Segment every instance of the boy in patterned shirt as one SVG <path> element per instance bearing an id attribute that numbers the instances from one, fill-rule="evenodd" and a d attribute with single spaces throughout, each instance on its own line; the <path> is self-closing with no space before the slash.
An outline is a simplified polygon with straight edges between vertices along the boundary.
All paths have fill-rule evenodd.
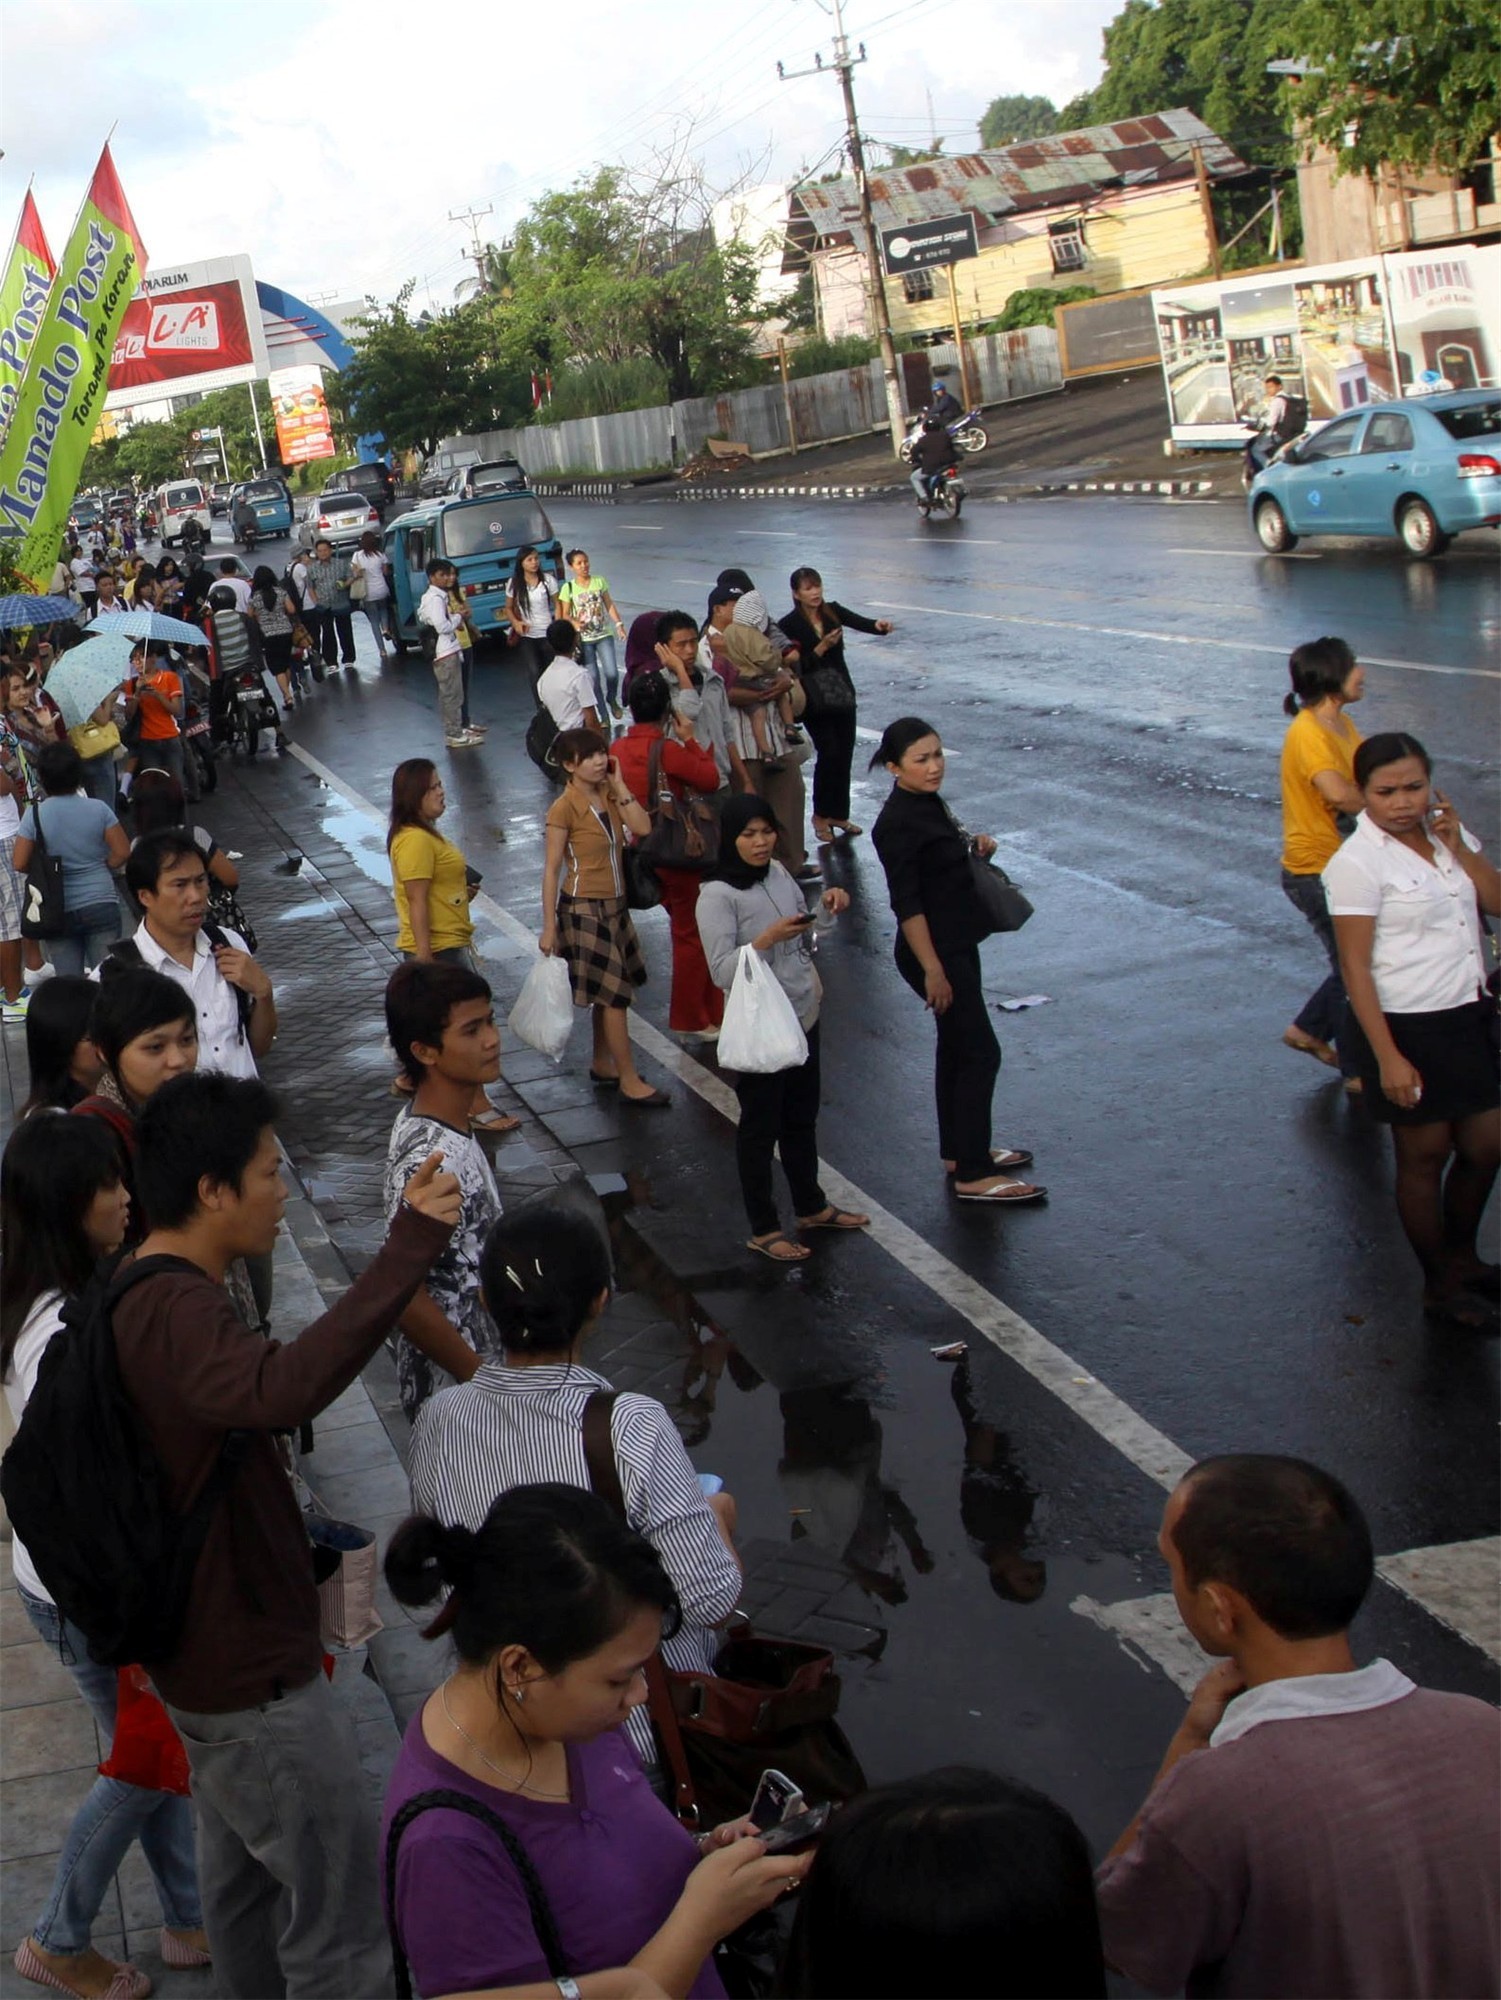
<path id="1" fill-rule="evenodd" d="M 500 1339 L 482 1300 L 479 1281 L 479 1257 L 488 1232 L 502 1210 L 491 1166 L 469 1123 L 476 1088 L 495 1081 L 500 1073 L 500 1041 L 489 984 L 467 964 L 410 962 L 393 972 L 385 996 L 387 1031 L 398 1058 L 414 1086 L 412 1101 L 396 1118 L 390 1135 L 384 1182 L 384 1208 L 388 1219 L 395 1215 L 414 1168 L 436 1151 L 460 1184 L 463 1211 L 446 1248 L 401 1319 L 397 1358 L 400 1399 L 409 1420 L 435 1390 L 472 1376 L 482 1359 L 501 1353 Z"/>

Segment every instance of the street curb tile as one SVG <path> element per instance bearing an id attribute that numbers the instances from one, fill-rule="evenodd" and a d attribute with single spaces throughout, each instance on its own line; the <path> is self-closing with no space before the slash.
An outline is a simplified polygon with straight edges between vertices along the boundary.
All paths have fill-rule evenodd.
<path id="1" fill-rule="evenodd" d="M 672 497 L 679 503 L 696 503 L 716 501 L 800 498 L 846 500 L 867 499 L 895 492 L 899 489 L 866 485 L 826 486 L 787 485 L 768 487 L 706 488 L 680 490 Z"/>
<path id="2" fill-rule="evenodd" d="M 1181 497 L 1192 496 L 1233 497 L 1218 493 L 1212 480 L 1163 480 L 1165 481 L 1065 482 L 1040 484 L 1029 490 L 1041 494 L 1078 493 L 1139 494 L 1157 497 Z"/>

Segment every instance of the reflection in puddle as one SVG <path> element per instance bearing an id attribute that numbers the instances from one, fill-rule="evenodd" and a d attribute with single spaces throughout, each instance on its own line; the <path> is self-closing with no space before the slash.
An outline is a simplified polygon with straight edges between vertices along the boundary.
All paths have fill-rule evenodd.
<path id="1" fill-rule="evenodd" d="M 1010 1455 L 1008 1438 L 977 1414 L 968 1356 L 956 1366 L 952 1381 L 952 1396 L 964 1431 L 965 1450 L 960 1490 L 960 1512 L 964 1530 L 989 1573 L 991 1585 L 998 1597 L 1028 1605 L 1042 1596 L 1047 1582 L 1046 1562 L 1024 1553 L 1038 1496 Z"/>

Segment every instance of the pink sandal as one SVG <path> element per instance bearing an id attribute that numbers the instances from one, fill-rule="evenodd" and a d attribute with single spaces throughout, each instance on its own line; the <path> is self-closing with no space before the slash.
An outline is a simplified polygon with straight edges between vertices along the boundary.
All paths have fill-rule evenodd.
<path id="1" fill-rule="evenodd" d="M 70 1986 L 44 1963 L 28 1937 L 16 1951 L 13 1962 L 17 1971 L 27 1980 L 78 1997 L 78 1989 Z M 104 1993 L 101 2000 L 144 2000 L 153 1992 L 153 1983 L 147 1974 L 130 1964 L 110 1961 L 114 1966 L 114 1975 Z"/>
<path id="2" fill-rule="evenodd" d="M 168 1969 L 176 1970 L 197 1969 L 212 1963 L 211 1953 L 188 1943 L 165 1926 L 159 1931 L 159 1946 L 163 1962 Z"/>

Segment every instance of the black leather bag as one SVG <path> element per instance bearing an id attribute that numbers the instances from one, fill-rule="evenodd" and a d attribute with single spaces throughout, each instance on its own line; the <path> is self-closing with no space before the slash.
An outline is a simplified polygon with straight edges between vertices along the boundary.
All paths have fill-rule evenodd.
<path id="1" fill-rule="evenodd" d="M 627 908 L 631 910 L 642 911 L 658 907 L 662 901 L 661 884 L 648 858 L 639 845 L 626 845 L 622 858 L 622 874 L 625 886 Z"/>
<path id="2" fill-rule="evenodd" d="M 800 676 L 806 699 L 806 715 L 815 720 L 823 716 L 854 711 L 857 698 L 851 682 L 837 668 L 824 664 L 816 663 L 803 669 Z"/>
<path id="3" fill-rule="evenodd" d="M 974 884 L 987 926 L 985 936 L 1020 930 L 1034 913 L 1033 904 L 1000 868 L 971 852 L 970 863 Z"/>
<path id="4" fill-rule="evenodd" d="M 704 795 L 689 793 L 680 799 L 663 778 L 662 767 L 665 739 L 659 736 L 652 744 L 649 756 L 646 805 L 653 824 L 649 833 L 634 845 L 633 851 L 651 868 L 666 867 L 705 872 L 717 864 L 720 846 L 720 826 L 714 807 Z"/>
<path id="5" fill-rule="evenodd" d="M 65 926 L 65 898 L 63 861 L 46 846 L 42 821 L 43 802 L 39 797 L 32 806 L 35 835 L 32 854 L 24 880 L 20 928 L 22 937 L 29 940 L 48 940 L 62 936 Z"/>

